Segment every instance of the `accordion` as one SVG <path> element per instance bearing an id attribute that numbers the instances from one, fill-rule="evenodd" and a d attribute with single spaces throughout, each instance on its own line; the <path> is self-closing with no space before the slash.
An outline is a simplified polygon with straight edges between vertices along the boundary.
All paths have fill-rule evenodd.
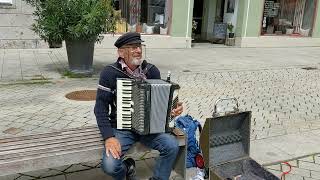
<path id="1" fill-rule="evenodd" d="M 159 79 L 155 79 L 139 80 L 123 78 L 117 78 L 117 88 L 116 92 L 117 96 L 117 129 L 123 129 L 132 130 L 137 133 L 141 135 L 160 133 L 173 131 L 172 130 L 174 126 L 174 121 L 171 115 L 171 111 L 176 107 L 178 100 L 178 91 L 181 87 L 179 85 L 174 83 Z"/>

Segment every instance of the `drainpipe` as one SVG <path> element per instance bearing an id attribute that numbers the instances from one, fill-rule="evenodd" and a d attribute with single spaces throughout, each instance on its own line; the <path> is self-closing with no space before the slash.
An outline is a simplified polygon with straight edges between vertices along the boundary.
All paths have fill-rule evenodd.
<path id="1" fill-rule="evenodd" d="M 248 0 L 247 12 L 246 19 L 245 32 L 244 37 L 247 37 L 247 31 L 248 21 L 249 11 L 251 0 Z"/>
<path id="2" fill-rule="evenodd" d="M 188 0 L 188 8 L 187 19 L 187 23 L 185 24 L 187 24 L 186 39 L 188 39 L 189 29 L 190 14 L 190 8 L 191 4 L 190 6 L 191 1 L 190 3 L 191 0 Z M 190 40 L 186 40 L 187 44 L 186 42 L 186 48 L 190 48 L 188 47 L 189 41 Z"/>
<path id="3" fill-rule="evenodd" d="M 191 1 L 190 3 L 191 0 L 188 0 L 188 7 L 187 20 L 187 24 L 186 22 L 187 25 L 186 38 L 188 38 L 189 31 L 189 27 L 190 15 L 190 5 Z"/>

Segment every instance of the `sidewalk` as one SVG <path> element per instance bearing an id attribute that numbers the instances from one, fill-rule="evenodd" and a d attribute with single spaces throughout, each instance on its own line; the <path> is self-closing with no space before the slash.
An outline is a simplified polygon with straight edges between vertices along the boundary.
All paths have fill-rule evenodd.
<path id="1" fill-rule="evenodd" d="M 320 85 L 319 81 L 320 69 L 320 48 L 202 48 L 198 49 L 174 49 L 170 50 L 148 49 L 146 54 L 150 61 L 158 66 L 164 78 L 169 69 L 172 73 L 172 81 L 179 83 L 181 87 L 180 94 L 181 98 L 184 103 L 185 112 L 200 120 L 202 124 L 211 116 L 215 100 L 224 97 L 235 97 L 239 100 L 240 109 L 252 111 L 251 138 L 251 156 L 261 164 L 270 165 L 285 160 L 313 158 L 313 165 L 306 166 L 295 168 L 295 172 L 308 171 L 304 174 L 298 173 L 293 177 L 297 179 L 316 179 L 314 174 L 320 173 L 320 163 L 318 153 L 320 153 L 320 98 Z M 87 89 L 96 89 L 99 73 L 104 66 L 114 61 L 116 56 L 114 49 L 96 49 L 94 60 L 95 73 L 93 78 L 79 79 L 70 79 L 62 76 L 67 68 L 67 59 L 65 49 L 11 50 L 0 49 L 0 56 L 1 77 L 0 82 L 0 137 L 17 135 L 90 125 L 95 125 L 96 123 L 93 111 L 94 102 L 72 101 L 67 99 L 63 96 L 72 91 Z M 12 134 L 4 133 L 9 128 L 15 128 L 20 130 Z M 312 70 L 301 69 L 305 67 L 319 68 Z"/>
<path id="2" fill-rule="evenodd" d="M 269 69 L 277 69 L 310 66 L 319 66 L 320 48 L 317 47 L 313 48 L 212 48 L 178 49 L 146 49 L 145 53 L 148 60 L 158 66 L 162 73 L 165 73 L 169 70 L 176 73 L 187 72 L 206 72 L 229 71 L 239 71 Z M 66 51 L 63 47 L 62 49 L 0 49 L 0 81 L 23 80 L 35 79 L 43 77 L 50 79 L 56 79 L 62 77 L 58 72 L 64 71 L 67 67 L 67 58 Z M 116 58 L 116 49 L 95 49 L 94 61 L 95 73 L 98 74 L 105 65 L 114 62 Z"/>

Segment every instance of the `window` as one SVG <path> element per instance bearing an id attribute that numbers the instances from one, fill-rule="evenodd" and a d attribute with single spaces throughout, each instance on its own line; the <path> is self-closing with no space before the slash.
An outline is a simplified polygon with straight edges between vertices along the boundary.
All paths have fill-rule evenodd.
<path id="1" fill-rule="evenodd" d="M 171 21 L 171 16 L 172 0 L 114 0 L 114 7 L 118 13 L 121 17 L 116 26 L 116 33 L 122 33 L 131 31 L 132 32 L 138 32 L 146 34 L 168 34 Z"/>
<path id="2" fill-rule="evenodd" d="M 284 35 L 291 36 L 306 37 L 311 36 L 314 20 L 315 10 L 316 4 L 316 0 L 266 0 L 264 5 L 264 9 L 262 23 L 262 32 L 261 30 L 262 35 Z"/>

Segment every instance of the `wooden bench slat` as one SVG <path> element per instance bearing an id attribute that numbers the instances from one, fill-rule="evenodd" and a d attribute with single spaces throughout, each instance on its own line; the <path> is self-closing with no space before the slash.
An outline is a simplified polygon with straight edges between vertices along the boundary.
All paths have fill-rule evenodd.
<path id="1" fill-rule="evenodd" d="M 101 135 L 99 133 L 95 132 L 88 132 L 84 133 L 81 133 L 73 135 L 71 134 L 59 136 L 42 138 L 15 142 L 5 143 L 1 145 L 0 146 L 0 152 L 8 150 L 11 150 L 24 148 L 28 148 L 36 146 L 41 146 L 59 143 L 63 143 L 73 141 L 80 141 L 87 138 L 91 138 L 94 137 L 98 139 L 99 138 L 101 138 Z"/>
<path id="2" fill-rule="evenodd" d="M 94 137 L 92 138 L 90 138 L 84 139 L 80 141 L 69 141 L 61 143 L 54 143 L 42 146 L 34 146 L 22 149 L 17 149 L 6 151 L 0 151 L 0 157 L 1 157 L 7 154 L 24 153 L 35 151 L 45 151 L 50 152 L 50 150 L 55 148 L 66 147 L 76 145 L 81 145 L 87 143 L 95 142 L 99 142 L 102 146 L 103 143 L 101 139 L 102 138 L 98 138 Z"/>
<path id="3" fill-rule="evenodd" d="M 55 155 L 58 153 L 68 153 L 74 151 L 74 149 L 83 149 L 83 150 L 94 147 L 95 148 L 103 148 L 103 144 L 101 141 L 97 140 L 94 141 L 81 143 L 72 144 L 61 146 L 56 145 L 55 147 L 50 147 L 33 149 L 32 151 L 25 151 L 21 150 L 13 152 L 7 152 L 4 154 L 0 155 L 0 162 L 3 161 L 5 161 L 11 159 L 16 159 L 25 158 L 36 157 L 40 155 L 47 156 Z"/>
<path id="4" fill-rule="evenodd" d="M 37 156 L 41 154 L 47 154 L 49 155 L 62 152 L 69 153 L 67 152 L 72 151 L 75 149 L 85 149 L 95 147 L 98 149 L 103 149 L 103 143 L 101 139 L 99 142 L 99 138 L 94 138 L 84 141 L 80 141 L 76 143 L 76 142 L 71 145 L 69 144 L 71 143 L 58 144 L 54 147 L 46 146 L 42 148 L 33 148 L 32 150 L 28 149 L 21 149 L 18 151 L 13 152 L 11 151 L 7 151 L 0 154 L 0 163 L 2 161 L 1 160 L 16 159 L 20 159 L 24 157 L 29 157 L 34 155 Z M 179 146 L 184 146 L 186 141 L 182 138 L 178 138 L 179 142 Z M 141 143 L 137 143 L 141 145 L 136 149 L 133 151 L 139 151 L 139 149 L 144 148 L 145 150 L 150 148 L 144 147 Z"/>
<path id="5" fill-rule="evenodd" d="M 64 130 L 66 131 L 59 131 L 51 132 L 36 134 L 32 134 L 24 136 L 18 136 L 7 138 L 0 139 L 0 145 L 5 143 L 21 141 L 29 140 L 34 139 L 39 139 L 47 137 L 56 137 L 62 135 L 66 135 L 70 134 L 72 135 L 85 132 L 90 132 L 94 131 L 95 132 L 99 132 L 99 130 L 97 127 L 93 127 L 91 128 L 86 129 L 80 128 L 74 129 L 70 129 L 70 131 Z"/>

